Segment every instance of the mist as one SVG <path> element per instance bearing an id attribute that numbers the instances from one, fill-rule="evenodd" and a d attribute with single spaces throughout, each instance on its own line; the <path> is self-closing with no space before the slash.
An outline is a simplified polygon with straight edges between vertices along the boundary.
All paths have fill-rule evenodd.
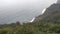
<path id="1" fill-rule="evenodd" d="M 60 0 L 57 0 L 57 4 L 60 4 Z"/>
<path id="2" fill-rule="evenodd" d="M 27 22 L 31 20 L 33 18 L 41 14 L 43 9 L 49 7 L 51 4 L 56 3 L 56 0 L 0 0 L 0 23 L 3 23 L 1 24 L 6 23 L 10 23 L 18 21 L 23 22 Z"/>

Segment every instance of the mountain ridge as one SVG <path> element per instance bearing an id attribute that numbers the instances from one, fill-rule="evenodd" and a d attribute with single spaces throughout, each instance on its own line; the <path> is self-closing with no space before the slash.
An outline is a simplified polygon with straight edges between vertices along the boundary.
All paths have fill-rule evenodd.
<path id="1" fill-rule="evenodd" d="M 49 7 L 48 7 L 44 13 L 44 14 L 37 16 L 35 20 L 33 21 L 36 22 L 40 22 L 42 19 L 42 21 L 46 21 L 47 18 L 47 21 L 53 21 L 56 22 L 54 21 L 59 19 L 55 19 L 60 17 L 60 4 L 53 4 Z"/>

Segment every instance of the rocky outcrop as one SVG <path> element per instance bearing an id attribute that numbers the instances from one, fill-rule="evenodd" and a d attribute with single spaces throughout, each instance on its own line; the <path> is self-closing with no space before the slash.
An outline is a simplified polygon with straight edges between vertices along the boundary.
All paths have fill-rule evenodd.
<path id="1" fill-rule="evenodd" d="M 49 21 L 48 20 L 52 21 L 56 20 L 60 18 L 60 4 L 53 4 L 49 7 L 48 7 L 44 13 L 45 14 L 40 15 L 37 17 L 36 18 L 34 21 L 34 22 L 38 22 L 42 20 L 47 21 L 45 20 Z"/>

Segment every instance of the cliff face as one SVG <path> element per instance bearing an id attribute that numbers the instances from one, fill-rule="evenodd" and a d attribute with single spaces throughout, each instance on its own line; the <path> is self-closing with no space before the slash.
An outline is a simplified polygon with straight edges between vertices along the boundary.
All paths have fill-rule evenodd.
<path id="1" fill-rule="evenodd" d="M 57 4 L 60 4 L 60 0 L 57 0 Z"/>
<path id="2" fill-rule="evenodd" d="M 34 21 L 35 22 L 46 21 L 51 21 L 49 22 L 54 21 L 55 21 L 59 19 L 60 17 L 60 4 L 52 4 L 51 6 L 47 8 L 44 14 L 40 15 L 37 17 L 36 18 Z"/>

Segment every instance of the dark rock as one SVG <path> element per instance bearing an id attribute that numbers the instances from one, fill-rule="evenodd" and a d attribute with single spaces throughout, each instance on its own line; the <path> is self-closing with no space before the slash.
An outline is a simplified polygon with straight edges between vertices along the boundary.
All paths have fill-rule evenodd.
<path id="1" fill-rule="evenodd" d="M 53 21 L 57 19 L 55 18 L 60 18 L 60 4 L 52 4 L 51 6 L 47 8 L 44 14 L 38 16 L 34 21 L 34 22 L 38 22 L 42 20 L 45 21 L 47 20 L 45 19 L 48 19 L 47 22 L 48 20 Z"/>

